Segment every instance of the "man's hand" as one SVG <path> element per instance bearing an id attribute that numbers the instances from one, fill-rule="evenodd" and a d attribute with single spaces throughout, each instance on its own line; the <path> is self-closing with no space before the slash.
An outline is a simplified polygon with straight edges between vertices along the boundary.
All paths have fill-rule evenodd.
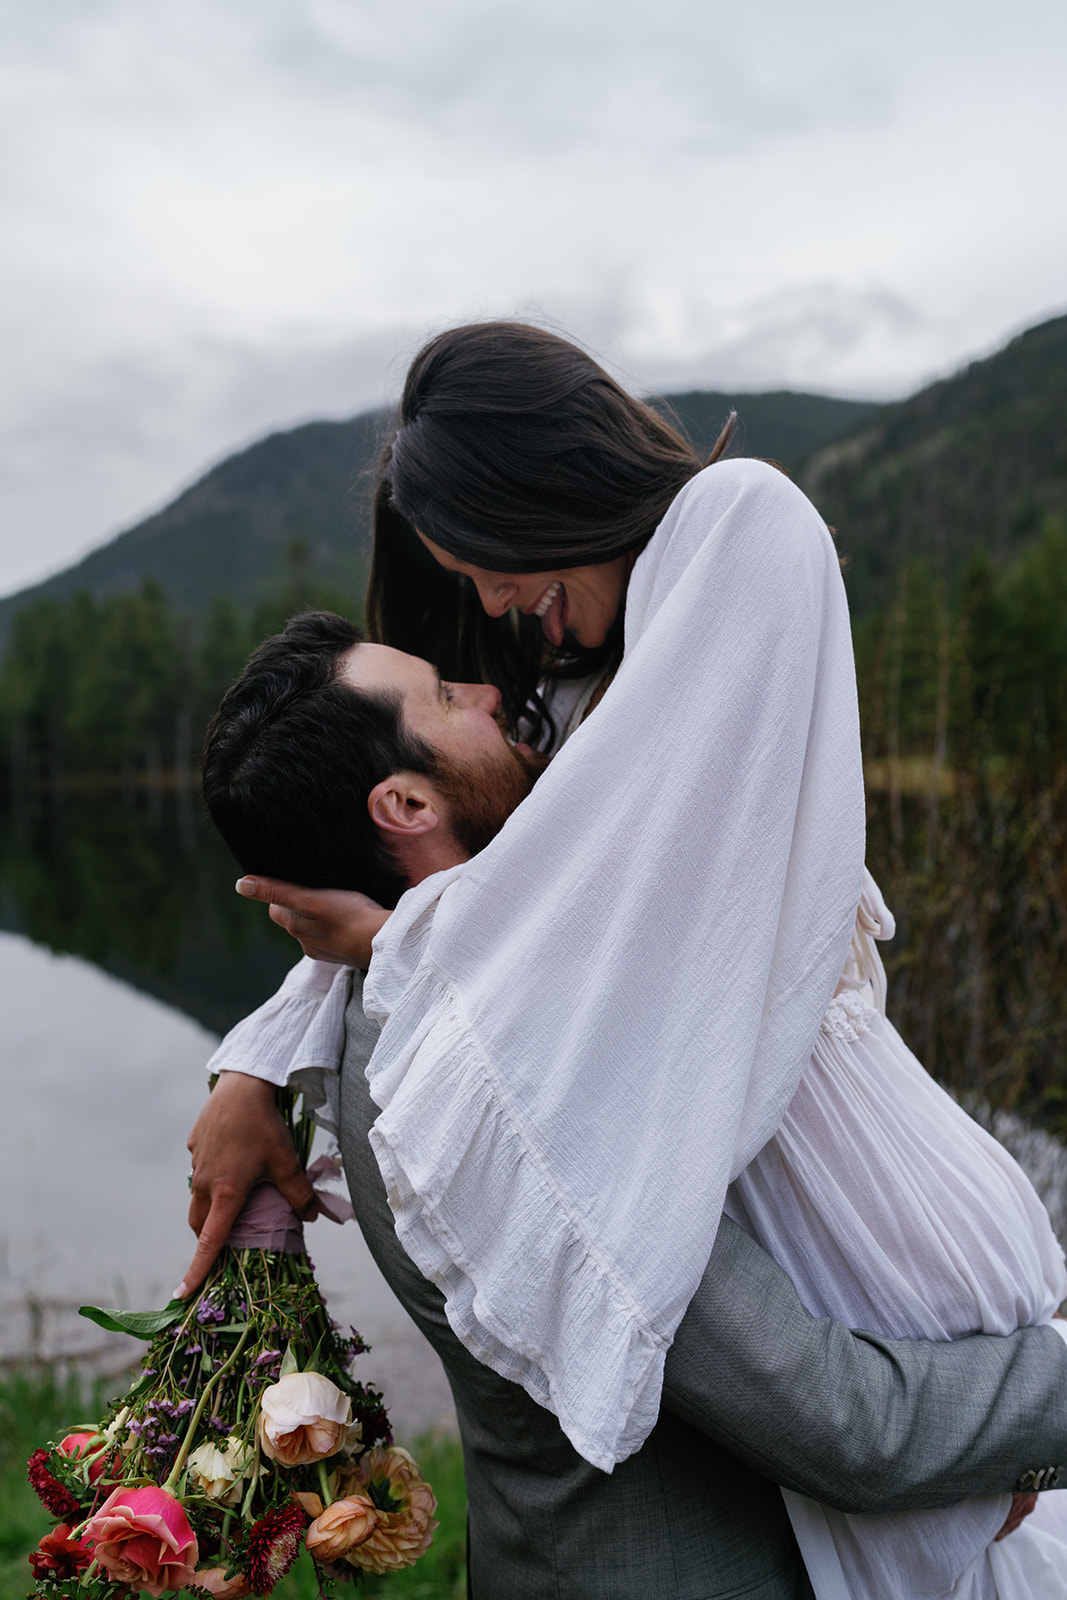
<path id="1" fill-rule="evenodd" d="M 174 1294 L 184 1299 L 204 1281 L 252 1187 L 267 1180 L 276 1186 L 303 1221 L 316 1216 L 317 1205 L 313 1189 L 300 1165 L 286 1126 L 275 1105 L 272 1084 L 237 1072 L 222 1072 L 187 1141 L 193 1163 L 189 1223 L 200 1238 L 189 1269 Z"/>
<path id="2" fill-rule="evenodd" d="M 995 1538 L 994 1542 L 998 1542 L 1016 1530 L 1027 1516 L 1035 1509 L 1037 1502 L 1037 1493 L 1013 1493 L 1011 1499 L 1011 1507 L 1007 1519 Z"/>
<path id="3" fill-rule="evenodd" d="M 390 913 L 368 897 L 356 891 L 306 889 L 272 878 L 244 876 L 236 884 L 237 892 L 247 898 L 268 903 L 270 918 L 297 940 L 306 956 L 366 970 L 370 963 L 372 939 L 388 919 Z"/>

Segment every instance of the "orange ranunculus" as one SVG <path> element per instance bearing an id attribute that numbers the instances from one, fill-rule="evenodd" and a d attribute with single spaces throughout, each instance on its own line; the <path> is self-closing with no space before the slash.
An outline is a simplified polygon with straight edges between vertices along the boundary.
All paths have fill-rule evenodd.
<path id="1" fill-rule="evenodd" d="M 175 1496 L 156 1486 L 116 1489 L 81 1530 L 82 1539 L 92 1546 L 96 1563 L 118 1582 L 145 1590 L 156 1600 L 168 1590 L 178 1590 L 195 1580 L 195 1565 L 198 1555 L 197 1541 L 182 1506 Z"/>
<path id="2" fill-rule="evenodd" d="M 378 1519 L 368 1536 L 360 1543 L 351 1547 L 342 1558 L 351 1564 L 379 1574 L 412 1565 L 429 1547 L 437 1523 L 433 1519 L 436 1500 L 430 1487 L 421 1477 L 411 1456 L 399 1447 L 370 1450 L 345 1477 L 345 1487 L 371 1501 L 378 1513 Z"/>
<path id="3" fill-rule="evenodd" d="M 351 1406 L 348 1397 L 328 1379 L 315 1372 L 295 1372 L 283 1377 L 263 1391 L 260 1402 L 259 1437 L 264 1454 L 286 1467 L 310 1464 L 336 1453 L 345 1441 L 351 1421 Z"/>
<path id="4" fill-rule="evenodd" d="M 346 1555 L 357 1546 L 370 1537 L 379 1521 L 379 1513 L 370 1499 L 361 1494 L 336 1500 L 315 1519 L 305 1533 L 305 1546 L 318 1562 L 332 1562 Z"/>

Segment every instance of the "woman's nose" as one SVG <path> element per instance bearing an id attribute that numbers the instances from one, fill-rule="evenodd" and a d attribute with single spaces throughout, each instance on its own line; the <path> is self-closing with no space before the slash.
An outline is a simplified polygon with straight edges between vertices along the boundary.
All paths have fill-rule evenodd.
<path id="1" fill-rule="evenodd" d="M 514 582 L 503 581 L 495 577 L 491 579 L 485 578 L 475 580 L 481 603 L 486 613 L 493 618 L 503 616 L 516 602 L 518 587 Z"/>

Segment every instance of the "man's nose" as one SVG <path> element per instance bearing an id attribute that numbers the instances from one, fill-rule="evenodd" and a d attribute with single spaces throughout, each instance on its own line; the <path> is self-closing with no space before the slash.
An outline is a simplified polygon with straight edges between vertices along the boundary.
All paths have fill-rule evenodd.
<path id="1" fill-rule="evenodd" d="M 473 684 L 453 684 L 453 693 L 464 706 L 486 711 L 494 716 L 500 708 L 502 698 L 499 689 L 489 684 L 475 683 Z"/>
<path id="2" fill-rule="evenodd" d="M 503 616 L 517 602 L 518 586 L 515 582 L 503 581 L 497 576 L 491 579 L 483 578 L 475 580 L 481 603 L 486 613 L 493 618 Z"/>

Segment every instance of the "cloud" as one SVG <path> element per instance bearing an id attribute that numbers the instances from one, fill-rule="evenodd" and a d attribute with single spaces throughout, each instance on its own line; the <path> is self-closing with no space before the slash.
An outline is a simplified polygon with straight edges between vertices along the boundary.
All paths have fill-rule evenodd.
<path id="1" fill-rule="evenodd" d="M 11 535 L 0 555 L 0 588 L 12 588 L 160 503 L 204 464 L 268 427 L 375 404 L 424 330 L 471 316 L 535 311 L 585 338 L 634 383 L 821 386 L 851 392 L 899 392 L 1061 300 L 1067 240 L 1054 195 L 1067 117 L 1062 90 L 1067 14 L 1047 0 L 1020 0 L 1007 33 L 990 0 L 900 1 L 891 22 L 845 0 L 740 8 L 708 0 L 541 0 L 415 0 L 388 10 L 374 0 L 190 0 L 175 8 L 134 0 L 52 0 L 34 8 L 0 0 L 0 151 L 0 323 L 8 380 L 0 394 L 1 508 Z"/>

